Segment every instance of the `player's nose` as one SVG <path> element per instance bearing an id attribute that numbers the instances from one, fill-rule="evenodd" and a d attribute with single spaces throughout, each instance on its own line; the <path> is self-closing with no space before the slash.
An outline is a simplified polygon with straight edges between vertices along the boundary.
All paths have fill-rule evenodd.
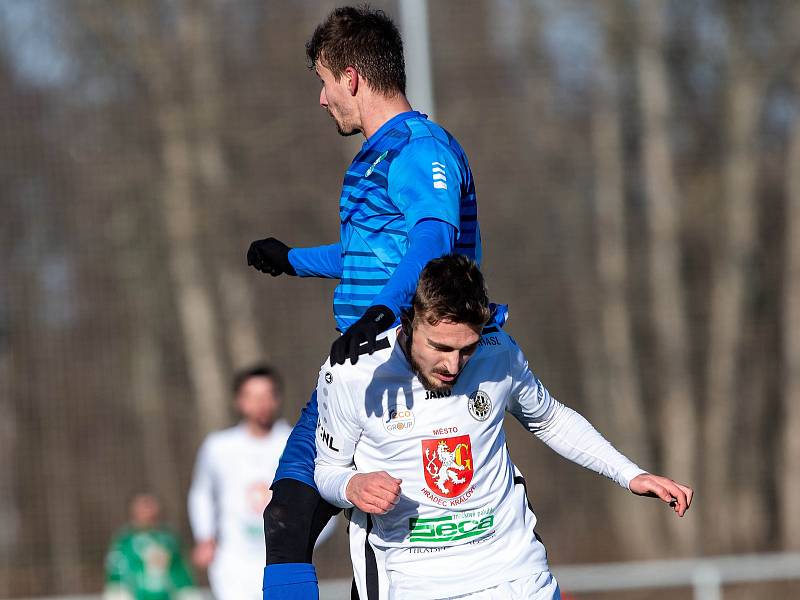
<path id="1" fill-rule="evenodd" d="M 447 353 L 445 360 L 445 366 L 447 370 L 450 375 L 454 375 L 458 373 L 460 366 L 460 356 L 458 352 Z"/>
<path id="2" fill-rule="evenodd" d="M 320 92 L 319 101 L 320 106 L 324 108 L 327 108 L 328 104 L 326 93 L 324 88 L 322 88 Z"/>

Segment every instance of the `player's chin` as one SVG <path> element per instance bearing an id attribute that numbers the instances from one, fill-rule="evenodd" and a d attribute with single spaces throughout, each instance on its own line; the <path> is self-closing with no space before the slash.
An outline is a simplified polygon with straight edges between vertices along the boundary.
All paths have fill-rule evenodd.
<path id="1" fill-rule="evenodd" d="M 260 427 L 264 429 L 269 429 L 273 426 L 275 422 L 275 418 L 271 415 L 266 417 L 257 417 L 254 419 L 258 425 Z"/>
<path id="2" fill-rule="evenodd" d="M 360 130 L 355 128 L 349 129 L 343 129 L 337 122 L 337 130 L 340 136 L 347 137 L 353 136 L 360 133 Z"/>
<path id="3" fill-rule="evenodd" d="M 451 391 L 455 383 L 456 379 L 445 381 L 442 380 L 433 375 L 433 377 L 426 377 L 423 386 L 427 391 L 447 393 Z"/>
<path id="4" fill-rule="evenodd" d="M 333 118 L 337 128 L 337 131 L 341 136 L 346 137 L 352 136 L 362 132 L 357 126 L 343 122 L 338 119 L 331 114 L 332 119 Z"/>

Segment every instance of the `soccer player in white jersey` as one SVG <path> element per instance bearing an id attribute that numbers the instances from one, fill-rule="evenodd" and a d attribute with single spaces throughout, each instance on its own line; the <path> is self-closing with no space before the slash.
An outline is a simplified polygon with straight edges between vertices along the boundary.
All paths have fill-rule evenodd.
<path id="1" fill-rule="evenodd" d="M 285 420 L 278 418 L 281 404 L 281 380 L 275 371 L 265 366 L 257 366 L 235 375 L 234 390 L 236 406 L 243 418 L 237 426 L 209 434 L 199 450 L 188 500 L 189 515 L 196 544 L 193 554 L 195 565 L 208 569 L 210 583 L 216 600 L 261 600 L 261 576 L 265 555 L 262 514 L 271 496 L 269 488 L 291 428 Z"/>
<path id="2" fill-rule="evenodd" d="M 512 339 L 490 320 L 488 299 L 481 274 L 470 258 L 451 255 L 429 262 L 421 275 L 410 312 L 403 316 L 402 326 L 382 339 L 382 349 L 352 365 L 322 366 L 318 384 L 319 417 L 315 478 L 321 495 L 332 504 L 346 508 L 355 507 L 365 513 L 365 528 L 351 526 L 351 554 L 361 599 L 437 599 L 454 597 L 550 600 L 561 597 L 555 580 L 549 571 L 544 547 L 533 530 L 537 520 L 526 495 L 525 482 L 509 458 L 503 426 L 504 413 L 508 411 L 532 433 L 565 458 L 604 475 L 638 495 L 659 497 L 683 517 L 691 502 L 693 490 L 668 478 L 649 474 L 622 455 L 581 416 L 554 399 L 529 368 L 526 359 Z"/>

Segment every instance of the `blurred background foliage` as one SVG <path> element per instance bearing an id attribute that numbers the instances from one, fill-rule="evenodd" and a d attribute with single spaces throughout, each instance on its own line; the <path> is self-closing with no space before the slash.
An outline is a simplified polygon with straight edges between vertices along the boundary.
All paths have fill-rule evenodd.
<path id="1" fill-rule="evenodd" d="M 436 118 L 463 143 L 476 178 L 484 242 L 484 265 L 493 298 L 512 307 L 508 328 L 527 353 L 533 369 L 558 398 L 582 412 L 622 450 L 646 468 L 694 485 L 697 503 L 683 520 L 561 460 L 509 422 L 511 453 L 525 474 L 552 564 L 800 549 L 800 274 L 800 4 L 790 0 L 603 0 L 435 0 L 429 7 Z M 245 266 L 248 242 L 271 235 L 297 246 L 330 243 L 338 238 L 338 195 L 344 171 L 361 140 L 342 140 L 318 104 L 318 82 L 306 68 L 303 44 L 335 3 L 329 1 L 205 0 L 4 0 L 0 5 L 0 597 L 97 590 L 109 534 L 124 521 L 126 498 L 144 488 L 161 494 L 173 524 L 187 536 L 185 498 L 196 449 L 205 433 L 234 422 L 229 384 L 233 370 L 265 358 L 287 377 L 286 417 L 293 422 L 313 387 L 317 370 L 335 334 L 330 308 L 333 282 L 266 277 Z M 349 576 L 343 534 L 319 550 L 321 576 Z M 373 2 L 396 16 L 396 2 Z"/>

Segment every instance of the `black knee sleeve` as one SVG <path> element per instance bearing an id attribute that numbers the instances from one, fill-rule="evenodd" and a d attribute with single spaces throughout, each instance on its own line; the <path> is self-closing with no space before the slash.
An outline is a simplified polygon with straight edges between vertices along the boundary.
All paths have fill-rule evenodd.
<path id="1" fill-rule="evenodd" d="M 272 485 L 273 497 L 264 512 L 265 533 L 267 556 L 267 564 L 300 563 L 311 563 L 314 545 L 318 536 L 330 518 L 341 510 L 325 502 L 314 488 L 296 480 L 290 479 L 282 479 Z"/>

